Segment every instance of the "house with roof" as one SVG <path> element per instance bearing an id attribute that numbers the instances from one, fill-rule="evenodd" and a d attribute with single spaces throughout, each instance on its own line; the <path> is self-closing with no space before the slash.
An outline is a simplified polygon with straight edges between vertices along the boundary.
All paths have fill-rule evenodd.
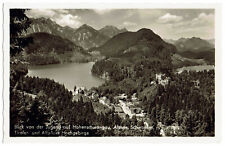
<path id="1" fill-rule="evenodd" d="M 121 107 L 120 106 L 116 106 L 114 107 L 115 109 L 115 113 L 124 113 Z"/>
<path id="2" fill-rule="evenodd" d="M 164 86 L 168 84 L 170 78 L 168 77 L 165 76 L 167 75 L 160 73 L 158 74 L 156 74 L 156 79 L 159 85 L 160 84 Z"/>
<path id="3" fill-rule="evenodd" d="M 110 100 L 106 97 L 105 96 L 100 98 L 99 97 L 99 102 L 103 104 L 104 105 L 110 106 Z"/>

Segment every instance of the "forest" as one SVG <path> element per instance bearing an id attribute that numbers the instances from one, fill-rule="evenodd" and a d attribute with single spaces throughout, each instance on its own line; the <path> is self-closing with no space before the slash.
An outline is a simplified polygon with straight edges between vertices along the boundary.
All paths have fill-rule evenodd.
<path id="1" fill-rule="evenodd" d="M 167 63 L 164 67 L 162 63 L 154 61 L 148 61 L 144 60 L 146 61 L 141 61 L 135 64 L 132 69 L 131 75 L 128 74 L 128 72 L 124 72 L 124 67 L 117 69 L 117 73 L 113 75 L 113 70 L 115 70 L 118 65 L 114 65 L 104 64 L 98 66 L 103 68 L 106 66 L 110 76 L 111 80 L 99 87 L 97 91 L 102 95 L 106 96 L 111 100 L 109 101 L 115 102 L 113 97 L 119 94 L 124 93 L 130 97 L 135 93 L 139 100 L 141 100 L 140 106 L 145 109 L 149 118 L 151 119 L 153 125 L 160 122 L 166 126 L 173 125 L 177 125 L 182 128 L 180 130 L 182 131 L 179 136 L 214 136 L 215 120 L 215 76 L 214 70 L 197 72 L 195 71 L 184 71 L 180 74 L 174 72 L 172 68 Z M 156 73 L 164 73 L 169 80 L 167 85 L 163 85 L 159 84 L 155 77 Z M 152 84 L 153 81 L 157 84 Z"/>
<path id="2" fill-rule="evenodd" d="M 20 79 L 17 85 L 17 87 L 10 90 L 10 119 L 12 119 L 10 123 L 10 132 L 12 136 L 21 136 L 14 133 L 15 130 L 14 125 L 32 126 L 41 126 L 46 127 L 46 125 L 67 125 L 75 126 L 73 125 L 96 126 L 108 126 L 112 127 L 116 124 L 120 124 L 121 119 L 117 115 L 113 115 L 113 113 L 109 113 L 107 116 L 102 114 L 98 115 L 94 112 L 93 107 L 91 102 L 83 102 L 82 98 L 77 102 L 72 102 L 72 93 L 67 90 L 63 85 L 57 83 L 52 80 L 26 76 L 21 78 Z M 90 136 L 99 136 L 103 134 L 107 134 L 107 131 L 92 130 L 88 130 Z M 45 136 L 47 134 L 33 135 L 34 130 L 25 129 L 27 133 L 26 136 Z M 46 136 L 65 136 L 63 131 L 58 131 L 58 133 L 54 135 L 54 133 Z M 11 87 L 15 87 L 15 85 L 11 84 Z M 51 129 L 47 132 L 51 133 Z M 60 130 L 65 130 L 64 128 Z M 47 129 L 41 129 L 46 130 Z"/>
<path id="3" fill-rule="evenodd" d="M 131 119 L 127 114 L 124 119 L 115 114 L 114 109 L 107 113 L 95 113 L 93 105 L 93 101 L 84 101 L 85 95 L 81 93 L 78 101 L 72 101 L 73 97 L 72 92 L 67 90 L 65 86 L 46 78 L 31 77 L 27 76 L 28 71 L 26 63 L 20 53 L 24 51 L 24 47 L 28 45 L 30 39 L 21 37 L 21 33 L 29 27 L 29 18 L 24 14 L 25 10 L 12 9 L 10 12 L 10 95 L 10 136 L 160 136 L 160 124 L 167 126 L 175 125 L 179 127 L 175 134 L 169 130 L 165 131 L 167 136 L 215 136 L 215 74 L 214 70 L 197 72 L 193 71 L 184 71 L 179 74 L 174 71 L 174 67 L 171 63 L 170 54 L 157 52 L 158 57 L 136 56 L 136 60 L 132 62 L 124 56 L 119 59 L 111 58 L 107 58 L 96 62 L 92 69 L 92 73 L 102 77 L 103 73 L 108 79 L 104 84 L 90 90 L 97 92 L 100 97 L 104 96 L 113 103 L 117 102 L 114 97 L 123 93 L 127 95 L 129 100 L 134 93 L 140 102 L 138 106 L 142 108 L 151 122 L 152 129 L 148 130 L 135 130 L 129 129 L 122 130 L 114 129 L 115 126 L 124 126 L 130 128 L 134 126 L 144 126 L 143 121 L 138 121 L 134 115 Z M 162 84 L 155 76 L 160 74 L 164 74 L 161 80 L 168 80 L 168 83 Z M 86 126 L 103 126 L 110 127 L 107 129 L 96 128 L 90 129 Z M 87 127 L 82 129 L 71 128 L 75 126 L 82 126 Z M 70 133 L 78 132 L 74 135 Z"/>

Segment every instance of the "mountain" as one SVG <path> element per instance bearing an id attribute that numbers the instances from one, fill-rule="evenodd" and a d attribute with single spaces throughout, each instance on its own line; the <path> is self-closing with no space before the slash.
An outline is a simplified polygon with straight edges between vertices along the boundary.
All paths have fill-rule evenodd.
<path id="1" fill-rule="evenodd" d="M 170 39 L 163 39 L 164 41 L 168 43 L 173 44 L 177 41 L 176 40 Z"/>
<path id="2" fill-rule="evenodd" d="M 100 47 L 93 48 L 89 50 L 95 52 L 99 51 L 105 58 L 96 62 L 92 68 L 92 73 L 98 76 L 107 80 L 121 81 L 126 78 L 130 78 L 137 79 L 144 76 L 148 76 L 148 79 L 150 74 L 159 73 L 159 72 L 168 73 L 172 70 L 173 65 L 171 56 L 176 53 L 176 49 L 174 45 L 165 42 L 160 36 L 156 34 L 151 30 L 146 28 L 142 28 L 136 32 L 126 32 L 120 33 L 109 40 L 105 44 Z M 179 62 L 178 66 L 183 62 Z"/>
<path id="3" fill-rule="evenodd" d="M 53 35 L 57 35 L 70 40 L 73 41 L 73 38 L 75 31 L 76 30 L 67 26 L 63 27 L 59 25 L 55 22 L 50 19 L 43 18 L 39 18 L 35 19 L 31 18 L 33 19 L 29 19 L 31 20 L 31 24 L 29 28 L 28 28 L 26 33 L 25 31 L 25 35 L 27 35 L 38 32 L 45 32 Z"/>
<path id="4" fill-rule="evenodd" d="M 207 41 L 200 38 L 194 37 L 190 38 L 182 38 L 176 41 L 174 44 L 179 52 L 190 51 L 204 51 L 209 50 L 214 48 L 214 45 L 211 44 Z"/>
<path id="5" fill-rule="evenodd" d="M 175 46 L 172 45 L 167 43 L 161 39 L 161 37 L 156 34 L 151 30 L 149 29 L 144 28 L 142 29 L 141 29 L 136 32 L 127 32 L 121 33 L 115 36 L 109 40 L 103 45 L 101 47 L 93 48 L 92 51 L 98 51 L 103 55 L 104 55 L 108 57 L 128 56 L 126 57 L 135 56 L 156 57 L 161 57 L 161 58 L 165 57 L 169 57 L 170 53 L 174 53 L 176 51 Z"/>
<path id="6" fill-rule="evenodd" d="M 83 25 L 76 30 L 73 37 L 73 41 L 77 44 L 81 46 L 86 50 L 88 50 L 90 48 L 94 47 L 98 47 L 104 43 L 109 39 L 109 37 L 102 34 L 101 33 L 90 26 L 86 24 Z"/>
<path id="7" fill-rule="evenodd" d="M 208 39 L 207 41 L 214 46 L 215 44 L 215 39 Z"/>
<path id="8" fill-rule="evenodd" d="M 117 27 L 109 25 L 108 25 L 104 27 L 99 30 L 99 32 L 106 36 L 110 37 L 111 38 L 116 35 L 123 32 L 126 32 L 128 30 L 126 28 L 120 29 L 117 28 Z"/>
<path id="9" fill-rule="evenodd" d="M 68 62 L 86 62 L 91 60 L 92 58 L 90 54 L 85 51 L 82 47 L 76 45 L 71 41 L 62 37 L 43 32 L 38 32 L 40 33 L 33 33 L 27 36 L 32 38 L 32 43 L 29 44 L 25 49 L 25 57 L 27 61 L 31 64 L 35 65 L 52 64 Z"/>
<path id="10" fill-rule="evenodd" d="M 176 41 L 174 44 L 176 47 L 178 52 L 181 56 L 193 59 L 204 59 L 207 63 L 208 64 L 214 64 L 215 62 L 215 49 L 213 44 L 211 44 L 207 41 L 200 38 L 194 37 L 190 38 L 182 38 Z"/>
<path id="11" fill-rule="evenodd" d="M 55 22 L 50 19 L 43 18 L 39 18 L 35 19 L 32 18 L 31 20 L 31 24 L 30 26 L 24 34 L 25 36 L 33 33 L 40 32 L 45 32 L 53 35 L 57 35 L 63 38 L 67 39 L 80 46 L 87 50 L 88 49 L 93 47 L 97 47 L 101 45 L 106 42 L 109 38 L 109 37 L 102 34 L 98 31 L 91 27 L 86 24 L 83 25 L 77 29 L 74 29 L 67 26 L 63 27 L 59 25 Z"/>

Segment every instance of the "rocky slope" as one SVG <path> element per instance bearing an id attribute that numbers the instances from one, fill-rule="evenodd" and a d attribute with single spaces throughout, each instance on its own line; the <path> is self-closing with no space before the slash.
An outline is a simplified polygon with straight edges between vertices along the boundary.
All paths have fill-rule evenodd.
<path id="1" fill-rule="evenodd" d="M 77 45 L 82 46 L 85 50 L 89 50 L 87 49 L 94 47 L 98 47 L 105 43 L 109 38 L 109 37 L 102 34 L 101 33 L 90 26 L 86 24 L 83 25 L 77 29 L 73 35 L 73 39 L 72 37 L 73 42 L 76 42 Z"/>
<path id="2" fill-rule="evenodd" d="M 41 32 L 45 32 L 50 34 L 59 36 L 63 38 L 67 39 L 80 46 L 87 50 L 88 49 L 93 47 L 97 47 L 101 45 L 106 42 L 109 38 L 109 37 L 96 30 L 90 26 L 89 26 L 85 24 L 78 28 L 79 29 L 74 29 L 67 26 L 63 27 L 59 25 L 55 22 L 50 19 L 42 18 L 38 18 L 36 19 L 31 19 L 31 24 L 30 26 L 24 34 L 25 36 L 34 33 Z"/>
<path id="3" fill-rule="evenodd" d="M 99 32 L 106 36 L 110 37 L 111 38 L 116 35 L 123 32 L 127 32 L 127 29 L 126 28 L 120 29 L 117 28 L 117 27 L 109 25 L 108 25 L 104 27 L 99 30 Z"/>
<path id="4" fill-rule="evenodd" d="M 73 36 L 75 32 L 75 29 L 71 28 L 67 26 L 63 27 L 59 25 L 55 22 L 50 19 L 42 18 L 39 18 L 35 19 L 31 19 L 31 24 L 29 28 L 28 28 L 26 33 L 25 31 L 25 35 L 28 35 L 34 33 L 41 32 L 45 32 L 53 35 L 57 35 L 63 38 L 69 39 L 69 40 L 73 41 Z"/>

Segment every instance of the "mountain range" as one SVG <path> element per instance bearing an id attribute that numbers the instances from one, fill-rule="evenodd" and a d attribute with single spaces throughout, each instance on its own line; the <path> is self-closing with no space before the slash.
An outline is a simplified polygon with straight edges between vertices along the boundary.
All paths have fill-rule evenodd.
<path id="1" fill-rule="evenodd" d="M 112 37 L 118 34 L 119 33 L 127 31 L 124 27 L 124 29 L 118 29 L 117 27 L 111 26 L 106 26 L 99 30 L 97 30 L 90 26 L 86 24 L 83 25 L 76 29 L 67 26 L 63 27 L 59 25 L 55 22 L 50 19 L 48 19 L 41 17 L 43 18 L 38 18 L 36 19 L 32 18 L 31 20 L 31 24 L 30 26 L 24 34 L 25 35 L 38 32 L 45 32 L 53 35 L 57 35 L 63 38 L 67 39 L 80 46 L 87 50 L 93 47 L 98 47 L 103 44 Z"/>
<path id="2" fill-rule="evenodd" d="M 35 19 L 31 18 L 31 22 L 30 27 L 26 30 L 25 35 L 28 35 L 34 33 L 40 32 L 44 32 L 54 35 L 60 36 L 60 37 L 68 39 L 72 41 L 73 35 L 75 32 L 75 30 L 74 29 L 67 26 L 63 27 L 59 25 L 55 22 L 50 19 L 43 18 L 39 18 Z"/>
<path id="3" fill-rule="evenodd" d="M 207 64 L 215 64 L 215 53 L 214 40 L 205 40 L 200 38 L 194 37 L 190 38 L 181 38 L 177 40 L 167 40 L 167 42 L 171 42 L 170 43 L 175 45 L 177 50 L 178 54 L 184 57 L 192 59 L 201 59 L 205 60 Z"/>
<path id="4" fill-rule="evenodd" d="M 107 57 L 128 58 L 132 60 L 143 57 L 156 57 L 164 59 L 172 57 L 173 61 L 181 62 L 185 60 L 185 62 L 189 64 L 197 61 L 197 63 L 204 61 L 208 64 L 214 64 L 215 59 L 214 55 L 215 53 L 215 49 L 213 44 L 214 40 L 204 40 L 200 38 L 195 37 L 189 38 L 181 38 L 177 40 L 163 40 L 159 35 L 155 34 L 152 30 L 145 28 L 140 29 L 136 32 L 130 32 L 125 29 L 118 29 L 117 27 L 108 25 L 98 30 L 95 29 L 89 25 L 85 24 L 76 29 L 71 28 L 67 26 L 63 27 L 59 25 L 55 22 L 50 19 L 43 18 L 31 19 L 31 25 L 24 34 L 26 36 L 30 36 L 34 38 L 32 45 L 30 45 L 27 54 L 34 57 L 34 54 L 39 54 L 40 58 L 40 53 L 46 57 L 55 51 L 62 56 L 57 58 L 57 62 L 63 62 L 67 59 L 62 54 L 67 54 L 68 58 L 68 62 L 73 60 L 79 62 L 83 60 L 90 60 L 90 53 L 91 54 L 96 54 L 92 52 L 100 52 L 100 54 Z M 79 59 L 70 59 L 74 55 Z M 68 55 L 68 50 L 72 52 L 73 55 Z M 175 57 L 170 54 L 174 54 L 176 53 Z M 86 51 L 90 51 L 89 55 Z M 47 56 L 43 54 L 47 52 Z M 75 55 L 74 52 L 80 55 Z"/>
<path id="5" fill-rule="evenodd" d="M 209 50 L 214 48 L 214 45 L 211 44 L 207 41 L 200 38 L 194 37 L 190 38 L 181 38 L 177 40 L 174 44 L 179 52 L 192 51 L 204 51 Z"/>

